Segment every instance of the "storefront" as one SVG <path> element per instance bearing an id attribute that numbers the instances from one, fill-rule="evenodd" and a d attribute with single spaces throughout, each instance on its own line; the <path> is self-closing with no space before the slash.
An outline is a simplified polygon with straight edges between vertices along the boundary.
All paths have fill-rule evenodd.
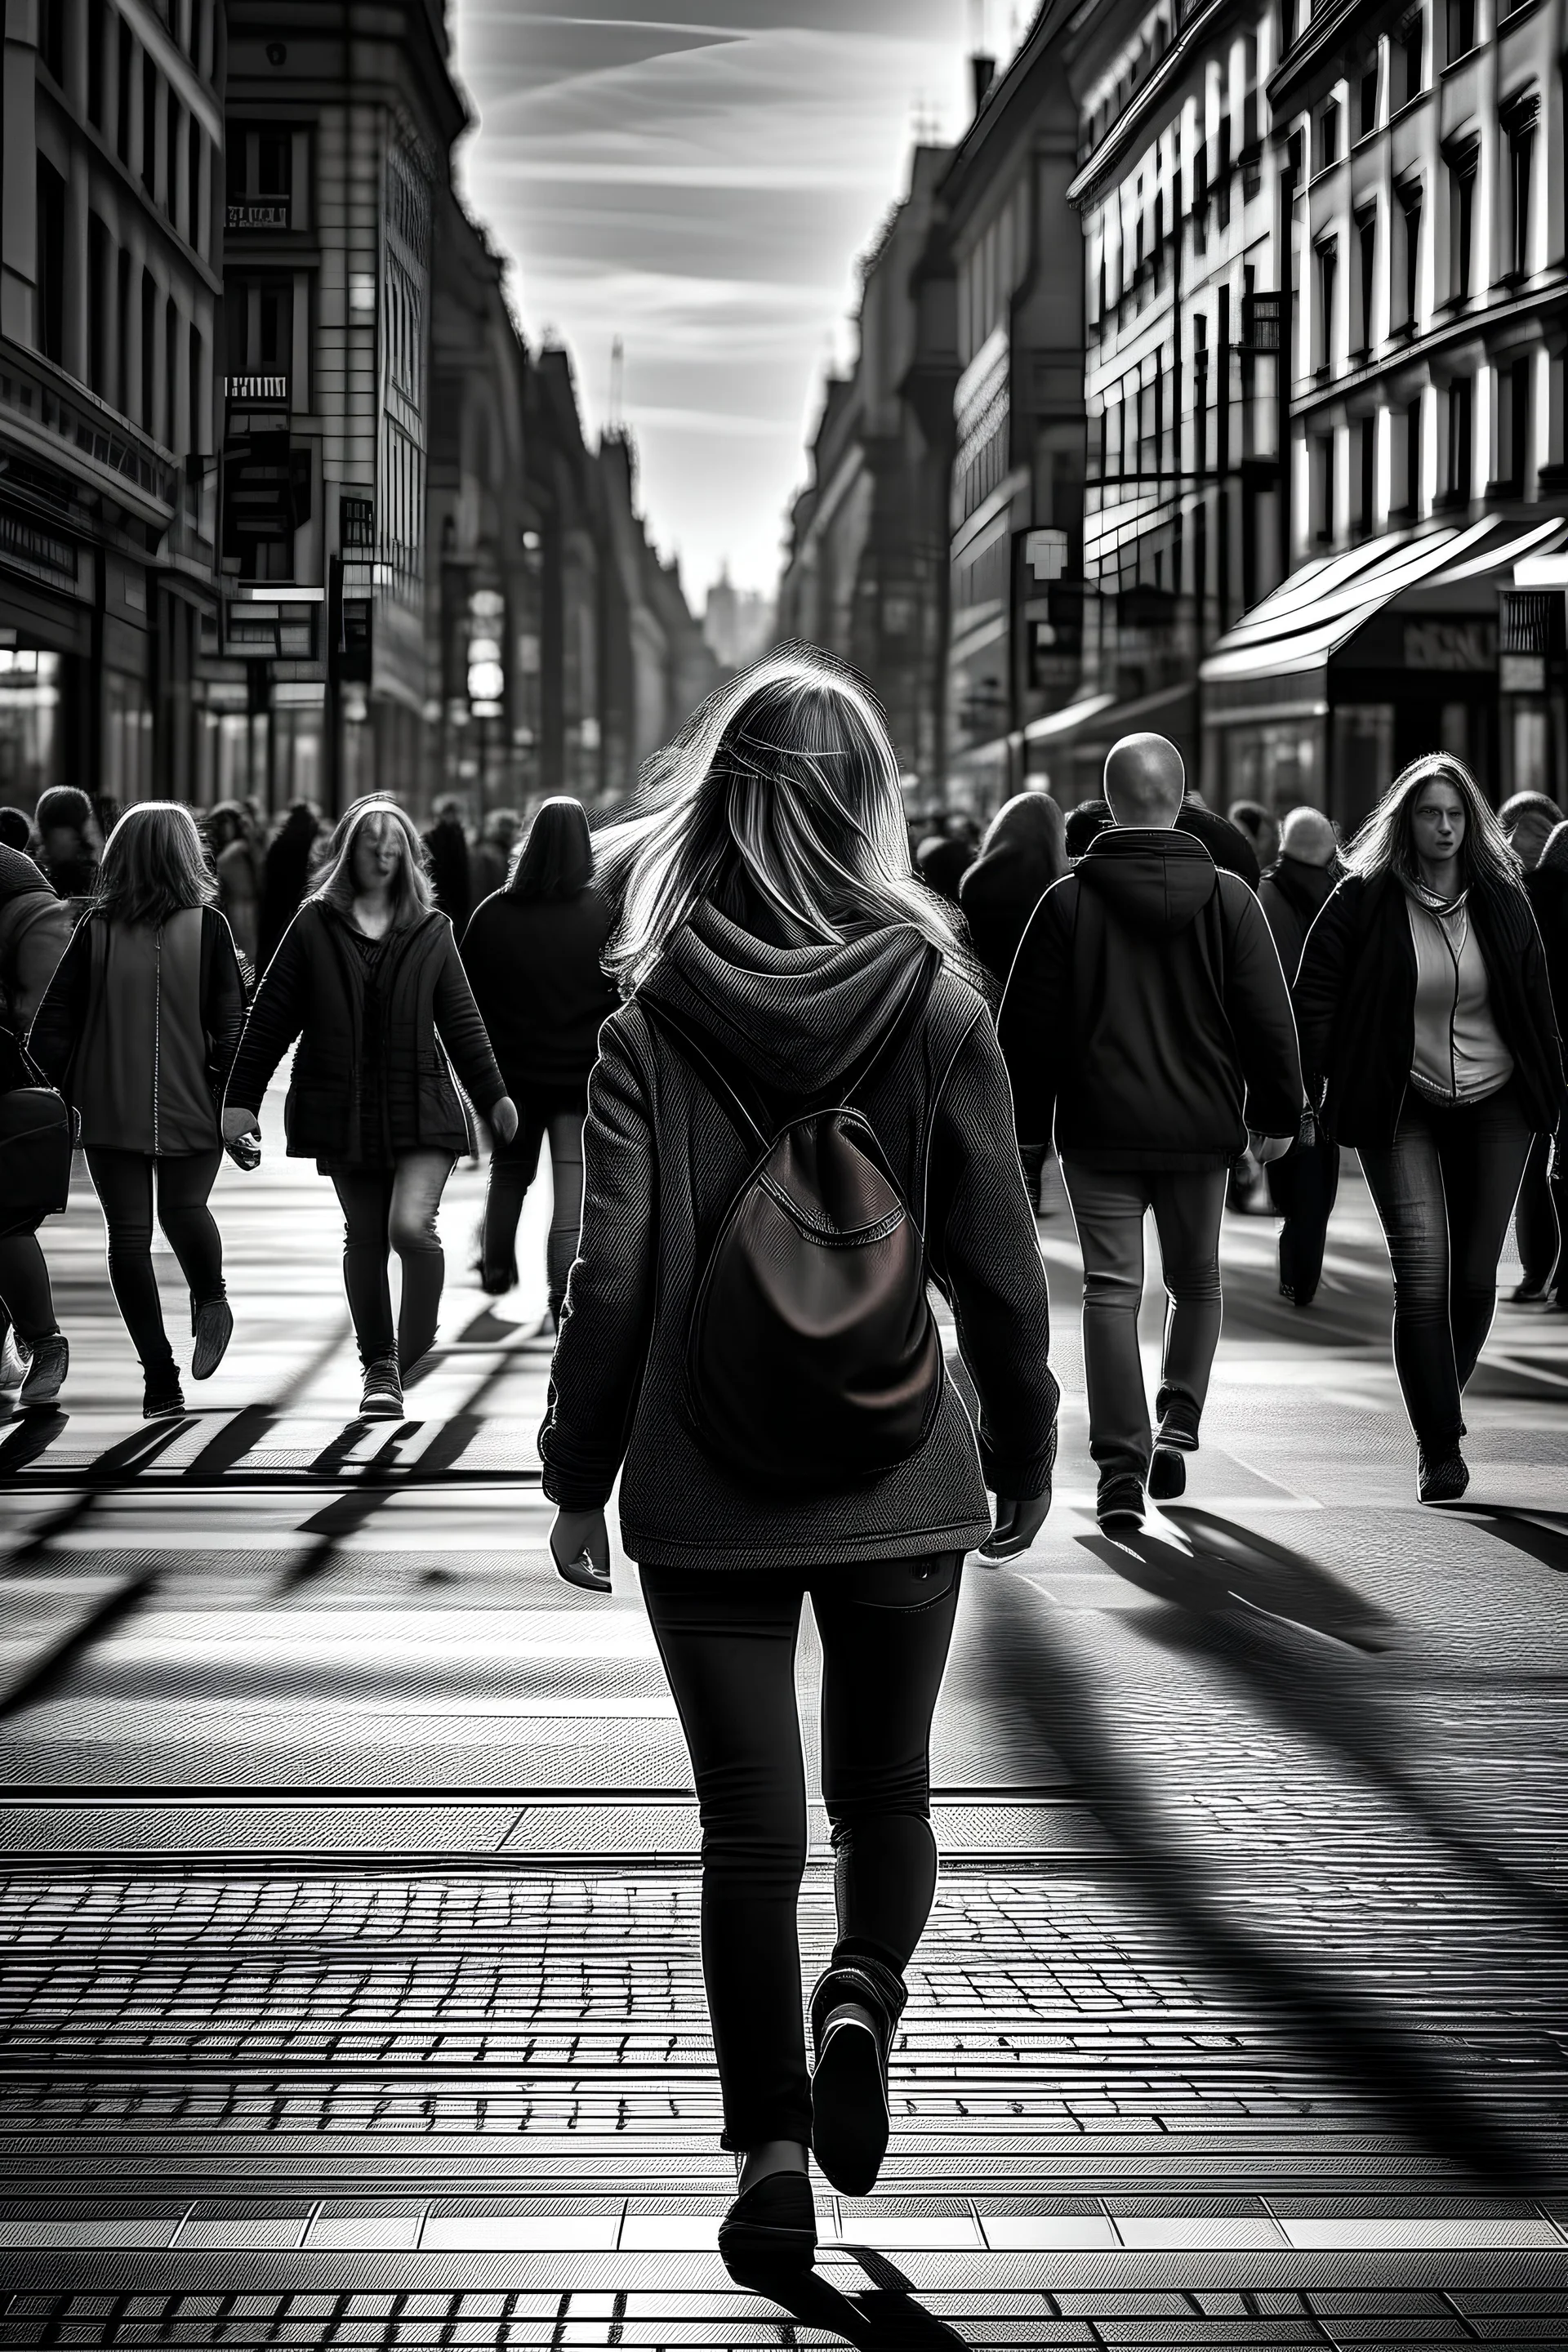
<path id="1" fill-rule="evenodd" d="M 1394 533 L 1302 568 L 1226 635 L 1202 667 L 1204 792 L 1213 807 L 1249 798 L 1279 814 L 1302 802 L 1326 809 L 1346 833 L 1357 826 L 1403 765 L 1424 751 L 1447 749 L 1466 762 L 1494 803 L 1525 788 L 1564 797 L 1563 593 L 1528 587 L 1531 565 L 1568 543 L 1568 520 L 1535 516 Z"/>

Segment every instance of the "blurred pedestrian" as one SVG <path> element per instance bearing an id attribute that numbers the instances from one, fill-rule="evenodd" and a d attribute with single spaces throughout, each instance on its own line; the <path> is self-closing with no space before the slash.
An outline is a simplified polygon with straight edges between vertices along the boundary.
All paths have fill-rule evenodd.
<path id="1" fill-rule="evenodd" d="M 1280 1157 L 1299 1132 L 1304 1097 L 1289 992 L 1262 908 L 1237 876 L 1218 872 L 1200 840 L 1177 825 L 1184 773 L 1177 748 L 1156 734 L 1124 737 L 1107 756 L 1104 783 L 1113 827 L 1093 838 L 1075 871 L 1041 899 L 1016 957 L 999 1023 L 1023 1145 L 1055 1139 L 1082 1251 L 1085 1278 L 1083 1328 L 1091 1454 L 1099 1471 L 1097 1516 L 1106 1528 L 1141 1525 L 1147 1492 L 1163 1501 L 1184 1491 L 1184 1455 L 1196 1448 L 1222 1314 L 1218 1246 L 1227 1170 L 1248 1138 L 1260 1161 Z M 1158 1398 L 1159 1431 L 1152 1435 L 1138 1343 L 1145 1212 L 1153 1209 L 1169 1300 Z"/>
<path id="2" fill-rule="evenodd" d="M 1251 845 L 1260 873 L 1268 871 L 1275 863 L 1279 854 L 1280 828 L 1273 814 L 1259 803 L 1242 798 L 1231 803 L 1226 813 L 1227 820 Z"/>
<path id="3" fill-rule="evenodd" d="M 1046 1517 L 1056 1442 L 1046 1279 L 1022 1186 L 995 1034 L 952 922 L 910 875 L 895 753 L 865 693 L 821 657 L 793 654 L 759 666 L 709 699 L 665 761 L 659 805 L 644 820 L 610 962 L 631 998 L 605 1024 L 589 1091 L 586 1205 L 541 1440 L 556 1560 L 568 1580 L 609 1589 L 605 1504 L 620 1470 L 622 1523 L 691 1753 L 703 1826 L 703 1965 L 738 2195 L 719 2230 L 731 2274 L 761 2287 L 811 2265 L 816 2238 L 806 2151 L 846 2194 L 870 2190 L 886 2148 L 888 2055 L 906 1996 L 903 1976 L 933 1899 L 937 1857 L 929 1821 L 928 1733 L 953 1624 L 963 1549 L 988 1539 L 997 1558 L 1023 1550 Z M 796 1913 L 808 1829 L 793 1671 L 803 1600 L 809 1591 L 825 1653 L 823 1786 L 837 1860 L 838 1942 L 810 2003 L 816 2074 L 805 2064 Z M 979 1398 L 979 1454 L 925 1304 L 927 1273 L 950 1294 Z M 999 1497 L 991 1531 L 980 1468 Z"/>
<path id="4" fill-rule="evenodd" d="M 219 903 L 241 958 L 254 975 L 258 950 L 261 874 L 248 812 L 236 802 L 216 803 L 206 817 L 206 831 L 218 887 Z"/>
<path id="5" fill-rule="evenodd" d="M 959 897 L 975 955 L 992 976 L 999 1003 L 1023 930 L 1044 892 L 1069 870 L 1062 811 L 1047 793 L 1031 790 L 1006 802 L 987 828 L 977 858 L 962 877 Z M 1048 1144 L 1032 1144 L 1022 1151 L 1026 1185 L 1032 1205 L 1038 1209 Z"/>
<path id="6" fill-rule="evenodd" d="M 1310 1306 L 1320 1286 L 1329 1219 L 1336 1199 L 1340 1171 L 1340 1146 L 1313 1128 L 1302 1134 L 1286 1155 L 1266 1170 L 1270 1200 L 1282 1221 L 1279 1249 L 1280 1295 L 1299 1308 Z M 1293 984 L 1308 930 L 1333 891 L 1340 876 L 1337 835 L 1331 821 L 1316 808 L 1302 805 L 1286 814 L 1278 856 L 1263 877 L 1258 895 L 1288 981 Z"/>
<path id="7" fill-rule="evenodd" d="M 1563 1220 L 1563 1143 L 1553 1154 L 1551 1138 L 1538 1135 L 1532 1139 L 1515 1212 L 1515 1225 L 1522 1277 L 1510 1295 L 1513 1304 L 1540 1304 L 1547 1298 L 1555 1275 L 1558 1304 L 1568 1295 L 1568 1266 L 1564 1266 L 1563 1243 L 1568 1239 L 1568 1223 Z M 1499 821 L 1522 867 L 1526 890 L 1543 940 L 1560 1034 L 1568 1034 L 1568 1012 L 1562 967 L 1568 955 L 1568 940 L 1562 937 L 1566 908 L 1555 872 L 1543 869 L 1545 852 L 1563 815 L 1556 803 L 1542 793 L 1526 792 L 1513 795 L 1499 811 Z"/>
<path id="8" fill-rule="evenodd" d="M 63 1202 L 63 1189 L 68 1185 L 70 1149 L 68 1123 L 62 1135 L 24 1059 L 22 1043 L 72 934 L 71 915 L 34 861 L 14 848 L 0 845 L 0 1388 L 19 1389 L 23 1409 L 36 1409 L 55 1402 L 68 1369 L 68 1348 L 56 1316 L 47 1266 L 37 1234 L 46 1214 Z M 57 1171 L 64 1181 L 58 1199 L 48 1190 Z"/>
<path id="9" fill-rule="evenodd" d="M 28 854 L 33 836 L 31 822 L 25 810 L 7 805 L 0 808 L 0 845 L 25 855 Z"/>
<path id="10" fill-rule="evenodd" d="M 69 904 L 76 918 L 81 917 L 93 895 L 104 838 L 92 801 L 85 792 L 71 786 L 56 786 L 44 791 L 36 806 L 34 823 L 38 845 L 37 861 L 57 895 Z"/>
<path id="11" fill-rule="evenodd" d="M 401 1417 L 404 1379 L 434 1345 L 446 1267 L 437 1222 L 443 1192 L 458 1156 L 472 1149 L 472 1131 L 451 1070 L 504 1140 L 517 1122 L 463 971 L 450 923 L 435 907 L 417 832 L 395 803 L 374 796 L 356 801 L 331 831 L 318 883 L 285 934 L 258 988 L 228 1084 L 222 1120 L 226 1140 L 258 1134 L 264 1094 L 282 1057 L 298 1040 L 285 1115 L 288 1155 L 312 1158 L 333 1182 L 345 1219 L 343 1277 L 364 1377 L 361 1412 L 367 1419 Z M 388 1277 L 392 1253 L 402 1265 L 402 1297 L 395 1328 Z"/>
<path id="12" fill-rule="evenodd" d="M 1568 822 L 1555 826 L 1533 867 L 1525 876 L 1526 887 L 1542 940 L 1560 1038 L 1568 1042 Z M 1548 1172 L 1559 1243 L 1551 1301 L 1557 1310 L 1568 1310 L 1568 1101 L 1565 1097 L 1557 1132 L 1555 1150 L 1549 1157 Z"/>
<path id="13" fill-rule="evenodd" d="M 505 887 L 521 823 L 517 811 L 499 808 L 486 816 L 479 839 L 469 851 L 469 875 L 472 904 L 476 910 L 489 897 Z"/>
<path id="14" fill-rule="evenodd" d="M 1467 1489 L 1462 1398 L 1495 1314 L 1498 1264 L 1533 1134 L 1552 1134 L 1560 1118 L 1564 1077 L 1544 953 L 1515 855 L 1473 778 L 1458 760 L 1441 751 L 1416 760 L 1401 773 L 1350 846 L 1347 875 L 1310 929 L 1294 991 L 1310 1096 L 1331 1139 L 1356 1148 L 1385 1234 L 1394 1280 L 1394 1364 L 1416 1444 L 1420 1501 L 1457 1501 Z"/>
<path id="15" fill-rule="evenodd" d="M 423 837 L 436 906 L 447 917 L 459 940 L 465 930 L 473 903 L 468 845 L 463 822 L 461 803 L 455 796 L 448 796 L 436 803 L 433 826 Z"/>
<path id="16" fill-rule="evenodd" d="M 194 816 L 183 804 L 153 802 L 135 804 L 119 820 L 105 848 L 89 915 L 78 927 L 43 998 L 26 1041 L 29 1056 L 44 1076 L 65 1091 L 80 1118 L 80 1139 L 107 1225 L 110 1285 L 142 1368 L 146 1418 L 178 1415 L 185 1409 L 176 1361 L 167 1336 L 152 1256 L 153 1209 L 189 1287 L 194 1380 L 216 1372 L 230 1342 L 234 1318 L 226 1296 L 221 1234 L 207 1203 L 223 1154 L 217 1109 L 244 1017 L 239 966 Z"/>
<path id="17" fill-rule="evenodd" d="M 492 1149 L 480 1246 L 480 1282 L 487 1294 L 502 1295 L 518 1282 L 514 1244 L 524 1198 L 537 1171 L 542 1139 L 549 1139 L 553 1202 L 546 1249 L 549 1312 L 557 1328 L 580 1232 L 583 1182 L 583 1130 L 589 1074 L 596 1057 L 599 1028 L 619 1001 L 600 963 L 613 922 L 611 908 L 594 886 L 594 856 L 586 815 L 575 799 L 547 799 L 534 817 L 505 890 L 489 897 L 475 912 L 462 943 L 463 963 L 520 1123 L 513 1139 Z"/>
<path id="18" fill-rule="evenodd" d="M 294 802 L 276 830 L 262 859 L 260 903 L 258 920 L 258 951 L 255 961 L 258 976 L 262 975 L 304 898 L 321 828 L 315 809 L 308 801 Z"/>
<path id="19" fill-rule="evenodd" d="M 931 890 L 954 907 L 959 905 L 959 888 L 962 878 L 971 861 L 971 854 L 965 845 L 944 831 L 929 835 L 919 844 L 915 862 L 921 878 Z"/>

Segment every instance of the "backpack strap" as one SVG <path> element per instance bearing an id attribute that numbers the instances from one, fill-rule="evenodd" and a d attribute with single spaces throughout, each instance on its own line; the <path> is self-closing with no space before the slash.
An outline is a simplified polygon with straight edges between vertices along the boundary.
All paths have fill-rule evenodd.
<path id="1" fill-rule="evenodd" d="M 705 1043 L 692 1026 L 660 1000 L 642 996 L 637 1001 L 646 1019 L 654 1015 L 654 1027 L 665 1026 L 679 1042 L 690 1060 L 700 1065 L 710 1082 L 713 1091 L 731 1112 L 751 1139 L 764 1150 L 771 1139 L 724 1074 Z"/>

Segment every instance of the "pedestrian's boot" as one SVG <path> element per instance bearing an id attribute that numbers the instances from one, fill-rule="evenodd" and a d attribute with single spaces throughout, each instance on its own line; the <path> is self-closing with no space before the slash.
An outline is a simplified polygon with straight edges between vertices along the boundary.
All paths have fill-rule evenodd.
<path id="1" fill-rule="evenodd" d="M 1107 1467 L 1100 1473 L 1096 1507 L 1099 1528 L 1109 1533 L 1126 1532 L 1142 1528 L 1146 1514 L 1143 1483 L 1135 1471 Z"/>
<path id="2" fill-rule="evenodd" d="M 908 1999 L 902 1978 L 873 1956 L 837 1959 L 818 1981 L 812 1996 L 810 2016 L 816 2062 L 812 2084 L 812 2147 L 819 2166 L 833 2187 L 844 2194 L 867 2195 L 874 2188 L 887 2148 L 890 2127 L 887 2074 L 893 2032 Z"/>
<path id="3" fill-rule="evenodd" d="M 1464 1496 L 1469 1482 L 1469 1474 L 1458 1443 L 1443 1447 L 1418 1445 L 1418 1499 L 1423 1505 L 1458 1502 Z"/>
<path id="4" fill-rule="evenodd" d="M 776 2294 L 792 2276 L 811 2270 L 816 2252 L 816 2208 L 808 2177 L 803 2170 L 772 2172 L 733 2201 L 719 2228 L 718 2242 L 721 2257 L 735 2283 L 752 2291 Z"/>
<path id="5" fill-rule="evenodd" d="M 38 1410 L 53 1404 L 65 1381 L 69 1364 L 68 1341 L 58 1328 L 32 1344 L 27 1369 L 20 1387 L 19 1406 L 24 1412 Z"/>
<path id="6" fill-rule="evenodd" d="M 1162 1390 L 1156 1405 L 1162 1416 L 1150 1466 L 1148 1494 L 1156 1501 L 1174 1500 L 1184 1493 L 1186 1481 L 1184 1455 L 1198 1450 L 1201 1407 L 1183 1391 L 1167 1388 Z"/>
<path id="7" fill-rule="evenodd" d="M 186 1407 L 177 1371 L 172 1364 L 168 1371 L 146 1374 L 144 1378 L 143 1419 L 150 1420 L 180 1418 L 185 1414 Z"/>
<path id="8" fill-rule="evenodd" d="M 395 1351 L 374 1358 L 365 1368 L 360 1417 L 371 1419 L 402 1419 L 404 1410 L 403 1388 Z"/>
<path id="9" fill-rule="evenodd" d="M 228 1347 L 234 1328 L 234 1318 L 226 1296 L 221 1294 L 198 1305 L 193 1297 L 191 1304 L 191 1321 L 194 1339 L 190 1370 L 194 1380 L 203 1381 L 216 1372 Z"/>

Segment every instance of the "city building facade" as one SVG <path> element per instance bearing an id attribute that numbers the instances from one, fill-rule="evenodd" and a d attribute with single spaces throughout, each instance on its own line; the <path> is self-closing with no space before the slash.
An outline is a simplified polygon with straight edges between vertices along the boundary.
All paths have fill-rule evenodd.
<path id="1" fill-rule="evenodd" d="M 28 808 L 48 783 L 75 782 L 115 803 L 145 794 L 156 774 L 176 793 L 194 789 L 202 755 L 198 676 L 202 631 L 216 611 L 216 379 L 223 246 L 221 209 L 226 32 L 222 0 L 19 0 L 5 12 L 0 122 L 0 800 Z"/>

